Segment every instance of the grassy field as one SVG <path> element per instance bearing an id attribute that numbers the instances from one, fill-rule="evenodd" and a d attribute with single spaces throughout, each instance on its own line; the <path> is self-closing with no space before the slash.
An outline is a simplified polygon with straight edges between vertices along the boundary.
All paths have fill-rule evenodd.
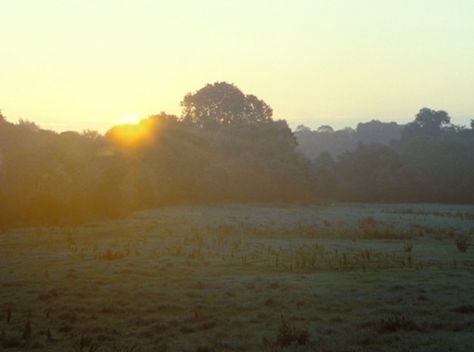
<path id="1" fill-rule="evenodd" d="M 95 223 L 73 228 L 41 228 L 12 230 L 0 234 L 0 349 L 11 351 L 37 350 L 52 351 L 341 351 L 472 351 L 474 344 L 474 248 L 465 248 L 474 238 L 474 207 L 427 205 L 358 205 L 342 204 L 322 207 L 280 207 L 231 205 L 220 207 L 180 207 L 141 212 L 128 219 Z"/>

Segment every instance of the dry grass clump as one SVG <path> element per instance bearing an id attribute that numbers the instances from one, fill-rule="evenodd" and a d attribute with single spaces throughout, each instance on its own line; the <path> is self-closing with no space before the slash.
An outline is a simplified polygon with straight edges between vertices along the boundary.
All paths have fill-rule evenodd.
<path id="1" fill-rule="evenodd" d="M 455 243 L 458 250 L 459 251 L 463 253 L 467 252 L 467 251 L 469 247 L 469 242 L 467 237 L 459 237 L 455 239 Z"/>
<path id="2" fill-rule="evenodd" d="M 292 345 L 296 345 L 303 346 L 308 344 L 310 336 L 307 330 L 303 328 L 298 328 L 291 324 L 288 320 L 281 316 L 281 318 L 276 337 L 275 341 L 271 341 L 265 337 L 263 337 L 263 344 L 266 349 L 272 351 L 276 350 L 280 348 L 284 348 L 288 347 Z"/>
<path id="3" fill-rule="evenodd" d="M 381 320 L 377 323 L 377 331 L 380 333 L 391 333 L 403 330 L 404 331 L 420 331 L 420 329 L 416 323 L 412 320 L 402 315 L 393 315 Z"/>
<path id="4" fill-rule="evenodd" d="M 130 256 L 131 252 L 130 248 L 126 248 L 125 250 L 113 250 L 109 248 L 109 249 L 106 250 L 102 252 L 97 253 L 96 255 L 96 259 L 108 261 L 119 260 L 127 257 Z"/>
<path id="5" fill-rule="evenodd" d="M 15 337 L 4 337 L 6 338 L 2 338 L 2 345 L 4 349 L 16 349 L 21 347 L 22 345 L 22 343 Z"/>
<path id="6" fill-rule="evenodd" d="M 404 244 L 404 251 L 407 253 L 411 253 L 413 249 L 413 243 L 410 241 L 406 241 Z"/>
<path id="7" fill-rule="evenodd" d="M 453 312 L 461 314 L 474 314 L 474 305 L 462 305 L 453 309 Z"/>

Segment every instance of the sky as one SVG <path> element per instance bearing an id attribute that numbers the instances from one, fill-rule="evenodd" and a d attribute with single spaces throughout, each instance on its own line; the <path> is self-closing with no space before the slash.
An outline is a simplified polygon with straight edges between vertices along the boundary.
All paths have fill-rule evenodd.
<path id="1" fill-rule="evenodd" d="M 145 117 L 162 111 L 179 115 L 182 96 L 216 80 L 235 83 L 244 93 L 256 95 L 274 108 L 274 118 L 285 118 L 293 128 L 300 124 L 315 128 L 325 123 L 340 128 L 371 120 L 409 122 L 422 106 L 449 111 L 454 123 L 468 125 L 474 114 L 474 1 L 469 0 L 188 0 L 0 0 L 0 109 L 10 122 L 22 118 L 36 122 L 42 127 L 60 131 L 90 129 L 103 131 L 131 116 Z"/>

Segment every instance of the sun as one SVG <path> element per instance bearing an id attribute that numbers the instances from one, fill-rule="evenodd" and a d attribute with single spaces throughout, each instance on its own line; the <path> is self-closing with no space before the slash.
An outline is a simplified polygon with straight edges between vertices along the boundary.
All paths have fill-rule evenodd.
<path id="1" fill-rule="evenodd" d="M 123 115 L 118 121 L 119 124 L 129 124 L 127 125 L 134 124 L 138 124 L 140 121 L 140 117 L 137 115 Z"/>
<path id="2" fill-rule="evenodd" d="M 150 126 L 149 120 L 145 119 L 142 119 L 135 115 L 127 115 L 119 119 L 119 124 L 111 129 L 107 134 L 109 138 L 110 138 L 118 144 L 124 147 L 130 148 L 131 147 L 139 147 L 149 143 L 152 139 L 152 132 Z"/>

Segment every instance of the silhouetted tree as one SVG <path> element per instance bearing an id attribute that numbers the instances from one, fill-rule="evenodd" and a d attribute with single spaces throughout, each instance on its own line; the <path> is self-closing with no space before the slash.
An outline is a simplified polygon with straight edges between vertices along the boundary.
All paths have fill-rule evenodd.
<path id="1" fill-rule="evenodd" d="M 319 127 L 318 126 L 317 132 L 320 133 L 333 133 L 334 131 L 334 130 L 331 126 L 327 125 L 323 125 Z"/>
<path id="2" fill-rule="evenodd" d="M 415 118 L 415 120 L 407 125 L 403 132 L 403 138 L 411 138 L 417 135 L 434 136 L 438 136 L 443 128 L 450 125 L 450 118 L 447 112 L 440 110 L 438 111 L 427 108 L 422 108 L 418 113 Z"/>
<path id="3" fill-rule="evenodd" d="M 296 129 L 295 130 L 296 133 L 299 134 L 304 134 L 311 133 L 311 129 L 309 127 L 302 125 L 298 125 Z"/>
<path id="4" fill-rule="evenodd" d="M 234 85 L 223 82 L 218 82 L 213 84 L 208 84 L 193 94 L 190 93 L 185 96 L 181 104 L 183 108 L 182 114 L 183 120 L 190 122 L 200 127 L 215 127 L 219 125 L 224 125 L 242 120 L 245 108 L 245 95 Z"/>
<path id="5" fill-rule="evenodd" d="M 272 120 L 272 109 L 264 101 L 259 99 L 253 95 L 244 95 L 235 85 L 224 82 L 217 82 L 213 84 L 208 84 L 193 94 L 190 93 L 186 95 L 181 103 L 183 108 L 182 115 L 183 120 L 194 124 L 200 127 L 211 128 L 232 124 L 253 122 L 254 123 L 259 123 Z"/>

